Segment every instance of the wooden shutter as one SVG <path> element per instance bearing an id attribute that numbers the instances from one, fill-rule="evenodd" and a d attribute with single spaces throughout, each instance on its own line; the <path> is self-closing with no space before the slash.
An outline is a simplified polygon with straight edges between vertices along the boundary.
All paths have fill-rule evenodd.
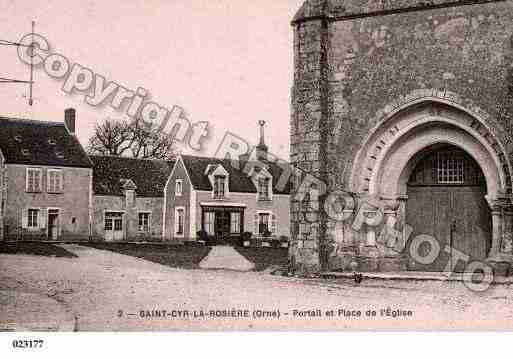
<path id="1" fill-rule="evenodd" d="M 63 178 L 63 171 L 60 171 L 58 174 L 59 186 L 58 190 L 59 192 L 63 192 L 64 191 Z"/>
<path id="2" fill-rule="evenodd" d="M 254 214 L 254 234 L 258 234 L 259 232 L 259 216 L 256 212 L 256 214 Z"/>
<path id="3" fill-rule="evenodd" d="M 44 229 L 46 228 L 47 216 L 47 211 L 44 209 L 40 209 L 38 212 L 38 226 L 40 229 Z"/>
<path id="4" fill-rule="evenodd" d="M 42 192 L 43 190 L 43 182 L 42 184 L 43 179 L 42 170 L 38 169 L 36 173 L 37 173 L 36 177 L 38 182 L 37 181 L 37 186 L 35 186 L 36 193 L 37 192 Z"/>
<path id="5" fill-rule="evenodd" d="M 179 213 L 178 215 L 178 210 L 179 209 L 175 208 L 174 215 L 174 235 L 176 235 L 178 231 L 178 219 Z"/>
<path id="6" fill-rule="evenodd" d="M 28 209 L 26 209 L 21 211 L 21 224 L 22 228 L 28 228 Z"/>
<path id="7" fill-rule="evenodd" d="M 273 214 L 271 216 L 271 232 L 272 234 L 276 234 L 277 226 L 277 221 L 276 216 L 277 215 Z"/>

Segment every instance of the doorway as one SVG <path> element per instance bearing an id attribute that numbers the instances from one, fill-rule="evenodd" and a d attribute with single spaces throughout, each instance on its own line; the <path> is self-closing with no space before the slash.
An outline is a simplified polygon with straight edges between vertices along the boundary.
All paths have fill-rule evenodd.
<path id="1" fill-rule="evenodd" d="M 123 222 L 123 212 L 105 212 L 105 221 L 104 225 L 105 235 L 105 241 L 120 241 L 124 239 Z"/>
<path id="2" fill-rule="evenodd" d="M 219 244 L 226 244 L 230 237 L 230 213 L 226 211 L 217 211 L 215 218 L 216 222 L 215 226 L 216 230 L 216 239 Z"/>
<path id="3" fill-rule="evenodd" d="M 54 241 L 58 240 L 59 236 L 59 209 L 48 209 L 48 222 L 47 220 L 48 226 L 48 239 Z"/>
<path id="4" fill-rule="evenodd" d="M 491 230 L 492 222 L 490 210 L 485 197 L 487 191 L 485 179 L 481 169 L 474 159 L 462 150 L 454 146 L 438 146 L 423 152 L 409 179 L 407 187 L 406 221 L 413 229 L 407 249 L 412 239 L 419 235 L 428 235 L 434 237 L 440 246 L 440 253 L 431 264 L 420 264 L 412 258 L 408 250 L 408 269 L 420 271 L 444 271 L 450 263 L 451 258 L 458 258 L 454 254 L 456 250 L 469 256 L 468 261 L 485 260 L 490 251 L 492 238 Z M 433 248 L 426 242 L 418 248 L 418 255 L 425 258 Z M 465 262 L 459 261 L 455 266 L 455 272 L 462 272 L 465 267 Z"/>

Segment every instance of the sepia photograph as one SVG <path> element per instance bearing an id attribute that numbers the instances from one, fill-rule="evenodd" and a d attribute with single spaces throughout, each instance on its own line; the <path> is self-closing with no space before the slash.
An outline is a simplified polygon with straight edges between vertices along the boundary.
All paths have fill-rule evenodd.
<path id="1" fill-rule="evenodd" d="M 130 333 L 239 333 L 267 333 L 508 332 L 513 329 L 513 0 L 220 0 L 46 1 L 0 0 L 0 317 L 0 334 L 9 353 L 43 351 L 54 333 L 124 333 L 129 343 Z"/>

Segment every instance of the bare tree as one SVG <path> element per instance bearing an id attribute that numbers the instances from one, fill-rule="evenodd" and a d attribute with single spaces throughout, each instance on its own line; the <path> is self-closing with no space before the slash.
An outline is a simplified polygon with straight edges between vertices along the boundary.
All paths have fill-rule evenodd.
<path id="1" fill-rule="evenodd" d="M 92 154 L 120 156 L 148 159 L 159 159 L 168 160 L 174 157 L 176 154 L 173 138 L 166 133 L 160 130 L 158 126 L 139 120 L 132 121 L 124 120 L 106 119 L 101 123 L 96 125 L 93 136 L 89 139 L 88 152 Z"/>

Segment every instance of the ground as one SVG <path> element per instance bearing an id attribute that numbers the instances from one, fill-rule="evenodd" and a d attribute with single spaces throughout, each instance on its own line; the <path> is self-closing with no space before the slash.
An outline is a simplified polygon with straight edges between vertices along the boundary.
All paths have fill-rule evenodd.
<path id="1" fill-rule="evenodd" d="M 29 293 L 53 299 L 75 317 L 75 330 L 82 331 L 198 330 L 252 330 L 273 329 L 278 330 L 389 329 L 513 329 L 513 295 L 511 285 L 495 285 L 485 293 L 478 294 L 470 291 L 460 282 L 365 280 L 359 285 L 350 280 L 304 279 L 274 276 L 261 272 L 242 272 L 218 270 L 190 270 L 173 268 L 123 254 L 75 245 L 62 245 L 66 250 L 75 254 L 77 258 L 65 258 L 4 254 L 0 254 L 0 292 L 16 296 L 20 293 Z M 7 305 L 8 297 L 0 303 L 1 312 L 0 321 L 12 320 L 11 306 Z M 227 319 L 219 317 L 228 312 L 235 315 L 244 313 L 247 309 L 250 318 Z M 215 311 L 216 318 L 194 317 L 194 311 L 208 313 Z M 403 316 L 394 318 L 386 315 L 387 308 L 402 311 Z M 376 317 L 366 317 L 366 310 L 376 310 Z M 265 318 L 251 318 L 255 312 L 264 314 Z M 165 309 L 168 314 L 165 318 L 160 317 Z M 56 315 L 47 319 L 56 321 Z"/>
<path id="2" fill-rule="evenodd" d="M 176 245 L 156 244 L 148 243 L 144 244 L 126 243 L 110 243 L 105 242 L 101 243 L 88 243 L 87 246 L 99 249 L 104 249 L 139 258 L 145 259 L 149 261 L 177 268 L 192 269 L 199 269 L 199 264 L 210 251 L 211 247 L 190 244 L 188 245 Z"/>

